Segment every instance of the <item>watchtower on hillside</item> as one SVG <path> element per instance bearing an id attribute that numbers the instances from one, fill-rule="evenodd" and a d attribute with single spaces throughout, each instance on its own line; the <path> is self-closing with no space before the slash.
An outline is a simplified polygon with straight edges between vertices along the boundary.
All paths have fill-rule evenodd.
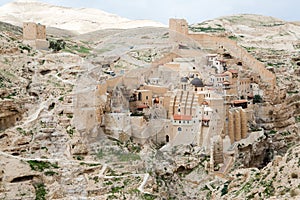
<path id="1" fill-rule="evenodd" d="M 23 42 L 26 44 L 28 44 L 34 48 L 38 49 L 42 49 L 47 50 L 49 46 L 48 40 L 47 42 L 46 39 L 46 27 L 45 25 L 37 24 L 33 22 L 24 22 L 23 25 Z"/>

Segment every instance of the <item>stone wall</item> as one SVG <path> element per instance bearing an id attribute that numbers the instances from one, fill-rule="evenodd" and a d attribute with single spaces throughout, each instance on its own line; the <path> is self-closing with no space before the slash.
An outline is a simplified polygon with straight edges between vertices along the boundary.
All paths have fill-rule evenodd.
<path id="1" fill-rule="evenodd" d="M 205 34 L 194 34 L 188 33 L 188 27 L 186 21 L 182 19 L 170 19 L 169 23 L 169 28 L 171 32 L 173 31 L 177 32 L 181 34 L 185 34 L 186 36 L 191 38 L 200 43 L 203 48 L 207 48 L 211 49 L 212 48 L 216 49 L 220 48 L 224 48 L 234 57 L 238 59 L 242 62 L 243 66 L 247 67 L 256 73 L 260 75 L 261 81 L 267 84 L 269 91 L 273 91 L 276 85 L 276 78 L 275 74 L 265 69 L 265 65 L 256 59 L 243 48 L 238 45 L 236 41 L 230 40 L 229 38 L 216 36 Z M 175 40 L 177 38 L 172 38 L 172 34 L 170 34 L 170 39 Z"/>
<path id="2" fill-rule="evenodd" d="M 49 46 L 49 44 L 47 40 L 46 39 L 46 27 L 45 25 L 37 24 L 33 22 L 24 22 L 23 25 L 23 40 L 25 44 L 28 44 L 34 48 L 39 49 L 43 49 L 47 50 Z"/>
<path id="3" fill-rule="evenodd" d="M 36 39 L 39 39 L 46 40 L 46 27 L 45 25 L 37 24 L 36 27 L 37 32 L 36 33 Z"/>
<path id="4" fill-rule="evenodd" d="M 241 108 L 233 108 L 229 111 L 228 118 L 228 134 L 232 145 L 235 142 L 240 141 L 240 140 L 245 138 L 249 135 L 247 135 L 248 130 L 247 123 L 247 118 L 246 111 Z"/>
<path id="5" fill-rule="evenodd" d="M 26 22 L 24 23 L 23 24 L 23 39 L 26 40 L 35 40 L 37 35 L 37 27 L 36 23 L 30 22 Z"/>
<path id="6" fill-rule="evenodd" d="M 173 60 L 174 59 L 180 57 L 180 56 L 174 53 L 170 53 L 165 55 L 160 59 L 156 60 L 157 61 L 152 62 L 152 67 L 157 67 L 166 63 L 172 62 Z"/>

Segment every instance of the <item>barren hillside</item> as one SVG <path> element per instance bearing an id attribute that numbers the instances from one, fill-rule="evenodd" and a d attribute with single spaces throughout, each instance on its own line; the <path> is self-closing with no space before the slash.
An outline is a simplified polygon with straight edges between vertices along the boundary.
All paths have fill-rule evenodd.
<path id="1" fill-rule="evenodd" d="M 110 94 L 97 96 L 97 87 L 104 79 L 115 81 L 123 74 L 134 75 L 150 68 L 153 62 L 170 53 L 186 56 L 199 56 L 199 70 L 205 70 L 202 60 L 209 53 L 218 53 L 220 49 L 203 50 L 198 43 L 188 38 L 181 37 L 180 44 L 170 40 L 169 29 L 162 27 L 142 27 L 129 29 L 128 23 L 138 27 L 139 23 L 94 10 L 63 8 L 35 2 L 27 3 L 22 1 L 9 4 L 0 8 L 0 20 L 21 25 L 21 17 L 55 27 L 48 31 L 48 39 L 52 41 L 63 40 L 66 44 L 65 48 L 57 52 L 52 51 L 36 50 L 22 42 L 22 28 L 6 23 L 0 23 L 0 117 L 8 116 L 0 133 L 0 199 L 125 199 L 276 199 L 299 198 L 300 194 L 299 130 L 300 120 L 299 114 L 300 60 L 298 41 L 300 30 L 298 25 L 269 17 L 250 15 L 231 16 L 191 25 L 190 30 L 222 35 L 236 41 L 275 72 L 277 79 L 277 86 L 283 94 L 277 98 L 281 101 L 271 105 L 267 103 L 256 104 L 256 111 L 261 114 L 255 123 L 267 129 L 258 139 L 251 144 L 241 142 L 235 145 L 239 151 L 233 166 L 226 175 L 207 170 L 207 165 L 210 161 L 209 156 L 203 154 L 201 148 L 193 145 L 181 145 L 166 151 L 159 150 L 161 146 L 149 140 L 143 146 L 130 140 L 122 141 L 112 138 L 110 134 L 105 134 L 102 126 L 97 120 L 99 102 L 106 100 Z M 128 89 L 118 85 L 111 94 L 115 101 L 125 97 Z M 75 19 L 58 17 L 60 21 L 55 21 L 44 12 L 38 11 L 46 8 L 49 12 L 66 13 Z M 102 20 L 110 22 L 100 27 L 112 29 L 96 30 Z M 10 124 L 11 113 L 18 118 L 15 124 Z M 237 58 L 229 58 L 228 63 L 233 65 L 237 63 Z M 107 69 L 114 71 L 118 76 L 105 73 Z M 101 19 L 94 24 L 95 15 L 99 15 Z M 31 18 L 30 12 L 36 13 L 35 18 Z M 245 75 L 252 73 L 242 69 Z M 87 24 L 83 30 L 80 24 Z M 89 117 L 82 117 L 86 111 Z M 33 10 L 21 9 L 25 6 Z M 73 34 L 71 31 L 85 34 Z M 115 29 L 124 25 L 123 29 Z M 73 26 L 79 27 L 76 31 Z"/>
<path id="2" fill-rule="evenodd" d="M 80 34 L 94 31 L 102 29 L 117 28 L 122 29 L 151 26 L 156 27 L 162 27 L 166 26 L 160 23 L 148 20 L 131 20 L 112 14 L 97 9 L 87 8 L 75 8 L 61 7 L 48 4 L 37 1 L 31 0 L 21 0 L 12 2 L 0 7 L 0 21 L 4 21 L 18 26 L 21 26 L 24 21 L 30 21 L 43 24 L 49 27 L 53 27 L 67 30 L 72 31 L 75 33 L 80 33 Z"/>

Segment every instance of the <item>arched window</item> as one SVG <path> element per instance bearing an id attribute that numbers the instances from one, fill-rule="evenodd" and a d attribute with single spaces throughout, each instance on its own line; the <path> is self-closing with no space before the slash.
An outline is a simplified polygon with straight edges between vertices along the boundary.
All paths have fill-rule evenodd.
<path id="1" fill-rule="evenodd" d="M 166 135 L 166 141 L 168 144 L 169 140 L 169 135 Z"/>
<path id="2" fill-rule="evenodd" d="M 141 101 L 142 99 L 142 93 L 140 91 L 138 94 L 138 101 Z"/>
<path id="3" fill-rule="evenodd" d="M 182 131 L 182 128 L 180 127 L 178 127 L 178 131 Z"/>

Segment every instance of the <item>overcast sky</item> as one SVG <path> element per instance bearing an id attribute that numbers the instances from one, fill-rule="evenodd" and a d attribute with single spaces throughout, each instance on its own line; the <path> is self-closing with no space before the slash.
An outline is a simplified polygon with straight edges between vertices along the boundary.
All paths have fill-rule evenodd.
<path id="1" fill-rule="evenodd" d="M 300 0 L 39 0 L 42 1 L 57 5 L 72 7 L 82 7 L 97 8 L 107 12 L 117 14 L 117 15 L 131 19 L 148 19 L 163 22 L 161 23 L 168 24 L 168 19 L 174 17 L 187 19 L 189 23 L 194 23 L 223 16 L 235 14 L 259 14 L 279 18 L 288 21 L 300 21 L 300 14 L 299 10 L 300 6 Z M 0 5 L 10 2 L 10 0 L 0 0 Z"/>

